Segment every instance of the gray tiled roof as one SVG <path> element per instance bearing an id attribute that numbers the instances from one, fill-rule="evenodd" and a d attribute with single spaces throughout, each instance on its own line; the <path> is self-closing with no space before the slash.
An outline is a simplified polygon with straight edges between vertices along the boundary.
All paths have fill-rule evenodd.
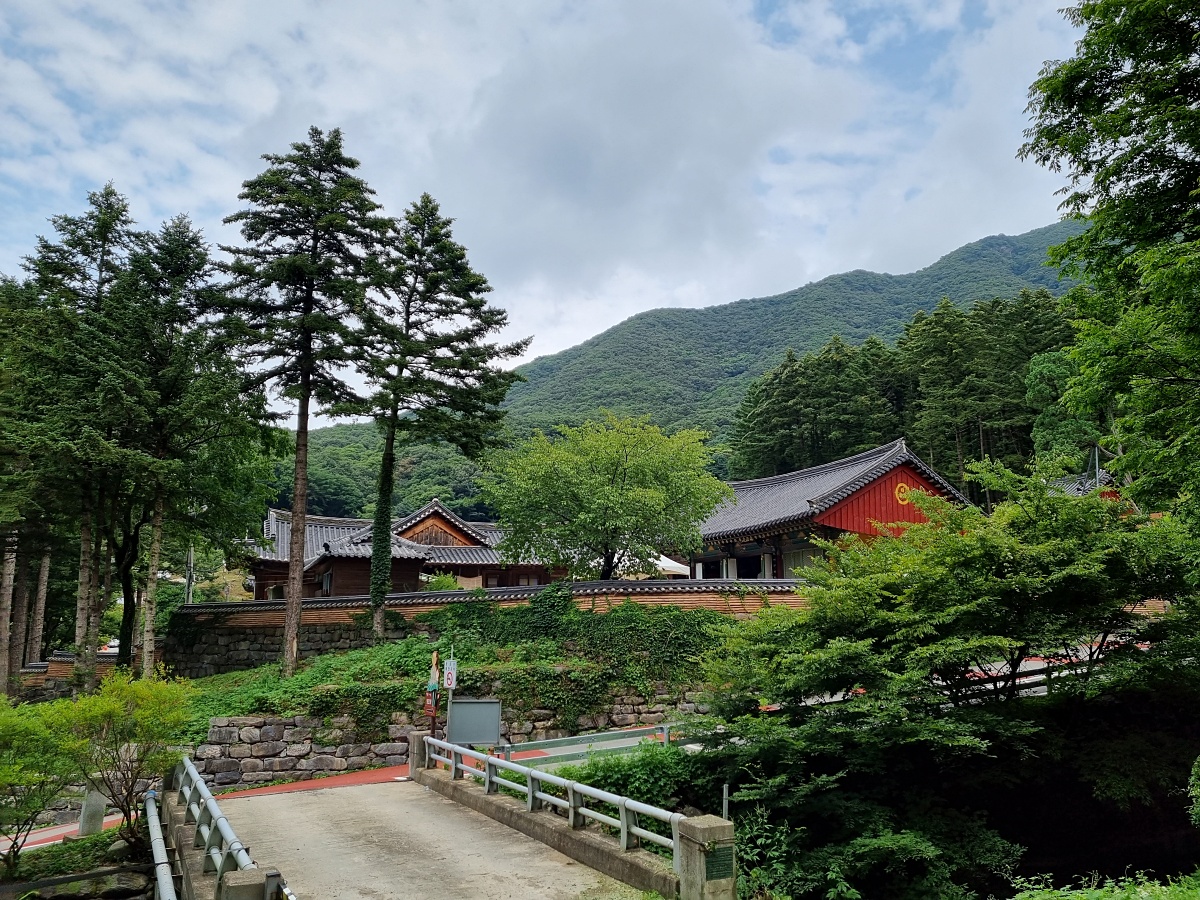
<path id="1" fill-rule="evenodd" d="M 305 559 L 309 560 L 323 552 L 324 545 L 335 543 L 369 525 L 371 520 L 307 515 L 305 526 Z M 256 554 L 260 559 L 285 562 L 289 559 L 291 520 L 291 511 L 270 509 L 263 528 L 266 541 L 254 547 Z"/>
<path id="2" fill-rule="evenodd" d="M 428 554 L 424 559 L 431 564 L 488 565 L 498 565 L 502 562 L 496 550 L 491 547 L 448 546 L 438 545 L 424 548 Z"/>
<path id="3" fill-rule="evenodd" d="M 700 527 L 704 540 L 718 540 L 750 535 L 808 519 L 822 512 L 900 464 L 907 463 L 952 497 L 963 503 L 969 502 L 955 488 L 908 450 L 903 438 L 889 444 L 840 460 L 786 474 L 751 480 L 730 482 L 735 494 L 734 501 L 722 504 Z"/>
<path id="4" fill-rule="evenodd" d="M 1112 475 L 1106 470 L 1102 468 L 1081 475 L 1071 476 L 1055 479 L 1051 484 L 1068 495 L 1082 497 L 1096 490 L 1114 485 L 1115 481 Z"/>
<path id="5" fill-rule="evenodd" d="M 465 522 L 436 499 L 409 516 L 392 522 L 392 557 L 396 559 L 425 559 L 447 563 L 460 561 L 437 556 L 449 550 L 488 550 L 488 554 L 476 552 L 479 561 L 462 559 L 462 564 L 489 564 L 499 562 L 499 556 L 491 550 L 504 535 L 494 523 Z M 344 518 L 308 515 L 306 521 L 305 561 L 307 566 L 323 555 L 366 558 L 371 556 L 372 521 L 367 519 Z M 477 539 L 482 548 L 450 548 L 426 546 L 395 536 L 394 532 L 409 528 L 437 512 L 465 533 Z M 270 509 L 263 526 L 264 535 L 268 540 L 255 544 L 254 550 L 259 559 L 286 562 L 289 557 L 291 511 Z"/>

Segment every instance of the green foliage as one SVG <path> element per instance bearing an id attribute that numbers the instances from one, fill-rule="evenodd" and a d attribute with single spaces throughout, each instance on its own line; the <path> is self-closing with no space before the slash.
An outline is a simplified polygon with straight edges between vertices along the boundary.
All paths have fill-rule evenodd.
<path id="1" fill-rule="evenodd" d="M 459 689 L 464 695 L 497 696 L 506 709 L 524 712 L 539 709 L 555 710 L 563 727 L 577 728 L 577 717 L 597 711 L 617 688 L 654 694 L 656 684 L 693 686 L 699 678 L 700 657 L 715 644 L 728 617 L 709 611 L 686 611 L 673 607 L 644 608 L 628 601 L 605 613 L 576 609 L 568 585 L 558 584 L 541 591 L 529 605 L 501 608 L 487 601 L 454 603 L 419 618 L 436 636 L 415 635 L 365 649 L 324 655 L 304 662 L 292 678 L 283 678 L 277 665 L 199 679 L 186 735 L 192 740 L 203 740 L 210 717 L 253 714 L 334 716 L 351 714 L 367 730 L 380 730 L 394 711 L 413 712 L 426 680 L 434 649 L 446 659 L 452 649 L 459 662 Z"/>
<path id="2" fill-rule="evenodd" d="M 1029 887 L 1016 895 L 1012 900 L 1190 900 L 1200 895 L 1200 874 L 1160 882 L 1139 874 L 1131 878 L 1103 879 L 1098 878 L 1082 879 L 1078 888 Z"/>
<path id="3" fill-rule="evenodd" d="M 104 868 L 106 852 L 113 842 L 121 836 L 119 827 L 114 827 L 86 837 L 41 848 L 36 853 L 23 857 L 15 879 L 26 883 Z"/>
<path id="4" fill-rule="evenodd" d="M 104 679 L 96 694 L 83 696 L 74 701 L 60 700 L 48 705 L 46 715 L 57 730 L 66 753 L 73 759 L 77 771 L 109 798 L 123 816 L 119 832 L 130 844 L 141 845 L 143 838 L 136 825 L 135 817 L 149 783 L 178 762 L 179 751 L 174 748 L 189 717 L 190 688 L 184 683 L 154 679 L 133 680 L 126 672 L 118 671 Z"/>
<path id="5" fill-rule="evenodd" d="M 6 701 L 0 702 L 0 837 L 9 844 L 2 856 L 6 871 L 11 878 L 17 870 L 23 845 L 34 826 L 37 818 L 73 779 L 79 777 L 74 761 L 64 750 L 63 743 L 56 734 L 51 710 L 47 707 L 26 705 L 14 708 Z"/>
<path id="6" fill-rule="evenodd" d="M 1074 359 L 1079 369 L 1066 398 L 1073 410 L 1112 420 L 1108 448 L 1116 457 L 1111 468 L 1134 477 L 1134 495 L 1159 505 L 1182 498 L 1178 509 L 1192 516 L 1200 483 L 1196 436 L 1200 421 L 1200 321 L 1197 288 L 1200 265 L 1200 231 L 1195 192 L 1200 179 L 1200 129 L 1194 111 L 1200 98 L 1200 56 L 1195 47 L 1200 18 L 1193 3 L 1089 0 L 1063 10 L 1069 22 L 1084 31 L 1072 57 L 1048 63 L 1030 89 L 1031 125 L 1020 153 L 1068 177 L 1063 207 L 1069 214 L 1088 217 L 1092 227 L 1055 247 L 1054 258 L 1085 281 L 1072 295 L 1082 323 Z"/>
<path id="7" fill-rule="evenodd" d="M 1148 689 L 1163 690 L 1171 678 L 1186 697 L 1196 669 L 1185 623 L 1153 622 L 1138 614 L 1151 599 L 1174 599 L 1184 611 L 1195 605 L 1190 573 L 1191 538 L 1176 521 L 1139 519 L 1124 504 L 1057 493 L 1044 473 L 1022 478 L 995 464 L 977 469 L 975 478 L 1008 498 L 991 517 L 932 497 L 913 496 L 930 521 L 868 542 L 853 538 L 829 547 L 830 561 L 810 574 L 810 609 L 771 608 L 731 627 L 710 668 L 710 680 L 725 686 L 716 708 L 727 718 L 723 731 L 709 734 L 709 762 L 737 786 L 736 803 L 762 806 L 763 855 L 786 853 L 782 879 L 769 888 L 798 896 L 929 897 L 968 897 L 994 889 L 1014 870 L 1022 834 L 1001 834 L 983 812 L 1002 807 L 984 786 L 1058 777 L 1090 784 L 1094 801 L 1116 806 L 1170 804 L 1200 738 L 1189 715 L 1156 729 L 1153 716 L 1193 701 L 1164 701 L 1157 714 L 1131 718 Z M 1072 672 L 1056 676 L 1048 700 L 1022 699 L 1014 674 L 1034 656 L 1070 662 Z M 1135 644 L 1157 628 L 1163 638 L 1148 652 Z M 778 705 L 778 713 L 757 713 L 760 697 Z M 1032 776 L 1035 747 L 1043 754 L 1042 775 Z"/>
<path id="8" fill-rule="evenodd" d="M 700 657 L 719 640 L 719 631 L 730 621 L 726 615 L 708 610 L 685 610 L 671 606 L 646 607 L 628 600 L 606 611 L 578 609 L 572 598 L 569 583 L 559 582 L 541 591 L 525 606 L 501 607 L 487 602 L 450 604 L 418 618 L 441 636 L 441 644 L 453 643 L 456 648 L 475 646 L 518 647 L 541 640 L 552 640 L 559 654 L 572 653 L 603 665 L 604 673 L 613 686 L 637 686 L 646 690 L 655 680 L 676 684 L 695 684 Z"/>
<path id="9" fill-rule="evenodd" d="M 428 591 L 451 591 L 462 590 L 456 577 L 452 574 L 444 572 L 436 572 L 422 585 L 422 589 Z"/>
<path id="10" fill-rule="evenodd" d="M 353 717 L 360 738 L 378 740 L 386 736 L 393 712 L 413 709 L 420 692 L 420 686 L 414 679 L 391 683 L 356 683 L 322 686 L 314 690 L 308 703 L 308 714 L 321 717 L 348 716 Z"/>
<path id="11" fill-rule="evenodd" d="M 609 413 L 603 422 L 588 422 L 579 428 L 559 427 L 557 440 L 538 433 L 514 450 L 497 454 L 492 460 L 493 476 L 484 484 L 484 497 L 495 510 L 505 536 L 497 548 L 511 562 L 532 557 L 571 573 L 572 577 L 608 579 L 630 573 L 656 574 L 660 552 L 690 553 L 701 545 L 699 525 L 732 491 L 704 469 L 710 460 L 702 432 L 687 429 L 670 435 L 645 420 L 619 419 Z"/>
<path id="12" fill-rule="evenodd" d="M 376 424 L 340 424 L 314 430 L 309 434 L 310 478 L 308 490 L 310 512 L 314 514 L 354 518 L 370 518 L 375 508 L 375 489 L 383 448 L 383 437 Z M 451 445 L 401 444 L 397 447 L 396 472 L 397 476 L 391 515 L 398 517 L 410 514 L 435 497 L 458 515 L 469 521 L 487 521 L 492 516 L 478 495 L 479 467 Z M 271 484 L 274 505 L 290 509 L 292 502 L 293 460 L 280 459 Z"/>
<path id="13" fill-rule="evenodd" d="M 740 477 L 760 477 L 832 461 L 903 436 L 937 470 L 958 476 L 961 488 L 970 491 L 965 468 L 971 460 L 997 459 L 1014 468 L 1024 467 L 1039 441 L 1048 448 L 1075 451 L 1098 432 L 1086 420 L 1078 421 L 1059 404 L 1067 379 L 1051 367 L 1053 355 L 1071 342 L 1072 332 L 1056 300 L 1047 290 L 1023 291 L 1013 298 L 981 301 L 965 311 L 944 298 L 930 314 L 919 313 L 909 322 L 894 349 L 873 338 L 856 348 L 835 337 L 817 352 L 798 357 L 790 353 L 783 364 L 753 383 L 741 405 L 733 432 L 731 472 Z M 1032 391 L 1030 381 L 1035 359 L 1039 362 Z"/>
<path id="14" fill-rule="evenodd" d="M 305 661 L 292 678 L 282 678 L 278 664 L 199 679 L 192 683 L 199 691 L 192 704 L 192 715 L 185 732 L 191 741 L 204 740 L 210 717 L 255 714 L 292 715 L 309 714 L 314 699 L 322 690 L 372 684 L 401 682 L 408 678 L 421 681 L 428 675 L 432 647 L 423 636 L 409 636 L 403 640 L 336 654 L 328 654 Z M 333 694 L 334 698 L 345 696 L 350 703 L 354 697 L 352 688 L 348 695 Z M 406 704 L 393 709 L 407 709 Z"/>

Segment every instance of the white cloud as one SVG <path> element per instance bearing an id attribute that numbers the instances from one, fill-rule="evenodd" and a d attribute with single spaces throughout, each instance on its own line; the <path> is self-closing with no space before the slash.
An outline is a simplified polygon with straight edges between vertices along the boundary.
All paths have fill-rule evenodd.
<path id="1" fill-rule="evenodd" d="M 106 3 L 84 0 L 7 0 L 0 11 L 0 271 L 14 273 L 50 214 L 80 210 L 85 192 L 113 179 L 145 226 L 187 210 L 216 242 L 237 239 L 219 220 L 237 208 L 238 185 L 261 169 L 260 153 L 283 151 L 312 124 L 342 127 L 367 179 L 394 214 L 426 189 L 437 197 L 513 320 L 512 335 L 534 334 L 533 354 L 561 350 L 642 309 L 668 305 L 704 305 L 790 289 L 806 281 L 856 266 L 908 272 L 985 233 L 1023 231 L 1054 219 L 1056 178 L 1017 160 L 1026 88 L 1044 59 L 1069 55 L 1073 34 L 1042 0 L 781 0 L 762 13 L 747 0 L 618 0 L 602 4 L 557 0 L 369 3 L 212 0 Z"/>

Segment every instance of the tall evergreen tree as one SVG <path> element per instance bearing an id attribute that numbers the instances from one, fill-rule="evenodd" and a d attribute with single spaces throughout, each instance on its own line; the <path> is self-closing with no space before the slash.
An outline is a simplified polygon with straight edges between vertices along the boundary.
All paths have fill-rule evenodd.
<path id="1" fill-rule="evenodd" d="M 292 143 L 290 153 L 263 155 L 269 166 L 259 175 L 245 182 L 239 198 L 249 205 L 224 221 L 240 225 L 244 246 L 223 248 L 230 252 L 231 298 L 221 300 L 212 307 L 225 313 L 228 331 L 251 363 L 266 364 L 259 376 L 296 404 L 296 443 L 283 666 L 289 676 L 296 669 L 303 579 L 307 481 L 308 425 L 312 402 L 326 407 L 355 399 L 345 380 L 354 318 L 362 312 L 367 280 L 367 258 L 387 231 L 387 221 L 377 214 L 373 191 L 354 172 L 360 163 L 344 153 L 342 135 L 338 128 L 326 133 L 313 126 L 305 142 Z"/>
<path id="2" fill-rule="evenodd" d="M 390 527 L 398 437 L 451 443 L 471 458 L 492 443 L 503 414 L 498 407 L 510 385 L 521 377 L 497 364 L 522 352 L 529 340 L 503 345 L 487 340 L 507 323 L 507 314 L 484 299 L 491 289 L 484 276 L 471 269 L 465 248 L 453 240 L 450 218 L 443 217 L 435 200 L 426 192 L 407 209 L 401 222 L 395 222 L 379 259 L 379 269 L 370 301 L 363 306 L 354 362 L 374 390 L 365 401 L 353 405 L 354 412 L 367 412 L 377 420 L 384 437 L 374 516 L 370 593 L 376 637 L 382 637 L 384 600 L 392 585 Z"/>

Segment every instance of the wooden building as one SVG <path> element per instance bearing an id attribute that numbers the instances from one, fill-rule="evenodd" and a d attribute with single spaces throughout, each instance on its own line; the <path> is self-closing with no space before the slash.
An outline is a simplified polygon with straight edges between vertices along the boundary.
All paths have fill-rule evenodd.
<path id="1" fill-rule="evenodd" d="M 923 516 L 907 496 L 914 490 L 943 495 L 964 503 L 970 502 L 949 483 L 913 454 L 902 439 L 841 460 L 786 474 L 731 483 L 736 499 L 721 506 L 701 527 L 705 548 L 692 556 L 693 577 L 748 580 L 787 578 L 822 554 L 812 538 L 830 539 L 846 533 L 878 535 L 877 523 L 923 522 Z"/>
<path id="2" fill-rule="evenodd" d="M 391 524 L 392 593 L 419 591 L 422 577 L 444 572 L 455 576 L 462 588 L 526 586 L 550 583 L 553 573 L 542 564 L 504 565 L 495 547 L 502 535 L 493 523 L 466 522 L 435 499 L 423 508 Z M 369 591 L 373 528 L 370 520 L 306 516 L 304 597 L 346 597 L 366 595 Z M 256 548 L 258 557 L 251 566 L 254 600 L 283 599 L 286 587 L 291 519 L 290 511 L 270 510 L 264 525 L 264 536 L 273 542 Z"/>

